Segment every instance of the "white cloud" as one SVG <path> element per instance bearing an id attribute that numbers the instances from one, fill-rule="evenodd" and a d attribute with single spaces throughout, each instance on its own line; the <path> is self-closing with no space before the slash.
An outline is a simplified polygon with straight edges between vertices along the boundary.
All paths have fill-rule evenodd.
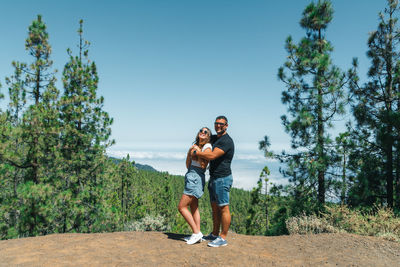
<path id="1" fill-rule="evenodd" d="M 126 151 L 114 150 L 110 150 L 106 153 L 111 156 L 119 158 L 122 158 L 129 154 L 130 158 L 134 160 L 149 159 L 155 159 L 153 160 L 160 159 L 181 160 L 185 160 L 186 156 L 186 154 L 185 153 L 177 152 L 164 152 L 142 151 L 132 151 L 124 150 Z"/>
<path id="2" fill-rule="evenodd" d="M 260 174 L 263 168 L 267 165 L 271 172 L 270 181 L 276 183 L 284 183 L 283 177 L 279 172 L 279 162 L 273 159 L 266 159 L 260 151 L 255 150 L 254 152 L 244 151 L 237 149 L 232 164 L 232 169 L 234 180 L 233 187 L 249 190 L 256 186 Z M 107 154 L 114 157 L 122 158 L 129 154 L 131 159 L 141 164 L 147 164 L 153 167 L 159 171 L 165 171 L 171 174 L 180 175 L 185 175 L 187 170 L 185 164 L 186 154 L 186 150 L 179 151 L 171 149 L 172 150 L 156 150 L 157 146 L 154 146 L 149 149 L 143 149 L 138 150 L 130 148 L 121 149 L 113 147 L 108 150 Z M 208 170 L 205 174 L 208 180 Z"/>
<path id="3" fill-rule="evenodd" d="M 234 156 L 234 160 L 244 160 L 256 162 L 260 163 L 262 162 L 266 163 L 267 162 L 277 162 L 277 160 L 275 159 L 266 158 L 262 155 L 252 154 L 238 154 Z"/>
<path id="4" fill-rule="evenodd" d="M 143 151 L 121 150 L 109 150 L 107 153 L 111 156 L 119 158 L 126 157 L 129 153 L 130 158 L 135 160 L 148 159 L 160 159 L 181 160 L 186 160 L 186 153 L 181 152 L 149 151 Z M 238 153 L 234 155 L 234 160 L 242 160 L 255 162 L 260 163 L 265 162 L 263 163 L 270 162 L 277 162 L 277 159 L 267 159 L 261 154 Z"/>

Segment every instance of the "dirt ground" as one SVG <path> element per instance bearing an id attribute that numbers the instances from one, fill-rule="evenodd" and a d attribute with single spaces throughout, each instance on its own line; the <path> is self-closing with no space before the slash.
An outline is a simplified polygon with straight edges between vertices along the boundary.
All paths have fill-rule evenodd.
<path id="1" fill-rule="evenodd" d="M 373 237 L 364 237 L 347 234 L 326 234 L 299 236 L 281 236 L 277 237 L 249 236 L 230 233 L 227 238 L 228 246 L 217 248 L 211 248 L 204 242 L 193 245 L 187 245 L 183 240 L 184 235 L 156 232 L 118 232 L 116 233 L 88 234 L 56 234 L 45 236 L 0 241 L 0 266 L 146 266 L 309 266 L 400 266 L 400 244 Z"/>

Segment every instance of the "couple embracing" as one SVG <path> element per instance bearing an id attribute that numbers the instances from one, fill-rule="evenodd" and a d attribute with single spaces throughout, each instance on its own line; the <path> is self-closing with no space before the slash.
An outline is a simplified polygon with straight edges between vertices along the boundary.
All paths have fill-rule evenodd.
<path id="1" fill-rule="evenodd" d="M 231 217 L 229 209 L 229 193 L 233 181 L 231 169 L 231 163 L 234 153 L 234 144 L 232 138 L 227 134 L 228 122 L 226 116 L 218 116 L 215 121 L 214 126 L 217 135 L 212 135 L 210 129 L 206 127 L 201 128 L 196 137 L 195 143 L 189 150 L 187 155 L 186 164 L 188 171 L 185 176 L 185 188 L 179 204 L 178 209 L 193 231 L 193 234 L 186 240 L 189 245 L 206 240 L 210 241 L 207 246 L 214 247 L 227 246 L 226 238 L 231 222 Z M 213 231 L 207 236 L 203 236 L 200 230 L 200 213 L 198 207 L 198 199 L 204 194 L 205 176 L 205 171 L 209 163 L 210 180 L 208 186 L 212 211 L 213 227 Z"/>

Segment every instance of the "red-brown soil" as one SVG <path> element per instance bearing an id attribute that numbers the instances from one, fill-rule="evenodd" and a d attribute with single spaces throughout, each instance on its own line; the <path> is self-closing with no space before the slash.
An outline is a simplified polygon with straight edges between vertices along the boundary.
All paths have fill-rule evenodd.
<path id="1" fill-rule="evenodd" d="M 118 232 L 116 233 L 86 234 L 56 234 L 45 236 L 0 241 L 0 266 L 165 266 L 400 266 L 400 244 L 373 237 L 366 237 L 348 234 L 332 234 L 281 236 L 277 237 L 249 236 L 230 233 L 228 237 L 228 247 L 211 248 L 204 242 L 193 245 L 187 245 L 182 239 L 184 235 L 156 232 Z"/>

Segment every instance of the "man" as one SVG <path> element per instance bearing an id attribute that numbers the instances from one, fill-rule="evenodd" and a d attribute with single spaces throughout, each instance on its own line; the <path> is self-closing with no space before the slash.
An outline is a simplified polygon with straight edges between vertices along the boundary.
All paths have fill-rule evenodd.
<path id="1" fill-rule="evenodd" d="M 213 147 L 212 151 L 206 151 L 202 152 L 198 150 L 193 150 L 191 154 L 210 161 L 210 179 L 208 187 L 209 191 L 212 210 L 213 224 L 213 231 L 205 239 L 211 240 L 211 242 L 207 245 L 213 247 L 227 246 L 226 236 L 227 236 L 231 221 L 231 217 L 229 207 L 229 194 L 233 179 L 231 169 L 231 163 L 234 153 L 234 144 L 232 138 L 227 134 L 228 120 L 225 116 L 218 116 L 215 121 L 214 125 L 217 135 L 213 143 Z M 222 229 L 220 233 L 220 226 L 222 226 Z"/>

